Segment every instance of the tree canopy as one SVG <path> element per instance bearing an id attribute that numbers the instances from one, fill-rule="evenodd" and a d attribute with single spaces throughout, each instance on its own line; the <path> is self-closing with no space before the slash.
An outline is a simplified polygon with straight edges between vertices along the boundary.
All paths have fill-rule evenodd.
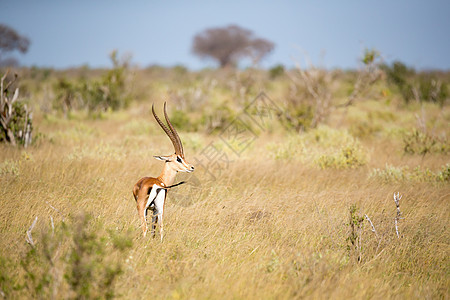
<path id="1" fill-rule="evenodd" d="M 193 53 L 202 58 L 211 58 L 219 62 L 221 67 L 231 66 L 235 66 L 240 59 L 247 57 L 251 58 L 253 63 L 257 64 L 268 54 L 274 49 L 274 45 L 272 42 L 262 38 L 255 37 L 252 31 L 235 25 L 230 25 L 226 27 L 208 28 L 194 36 L 192 49 Z"/>
<path id="2" fill-rule="evenodd" d="M 0 24 L 0 63 L 3 59 L 4 62 L 3 54 L 7 52 L 11 52 L 17 50 L 22 53 L 27 53 L 30 43 L 29 39 L 21 35 L 14 29 L 4 24 Z"/>

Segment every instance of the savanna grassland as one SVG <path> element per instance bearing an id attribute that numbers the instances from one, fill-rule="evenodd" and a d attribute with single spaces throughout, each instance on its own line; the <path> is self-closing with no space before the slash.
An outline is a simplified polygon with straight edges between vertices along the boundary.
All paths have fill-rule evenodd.
<path id="1" fill-rule="evenodd" d="M 0 294 L 7 299 L 113 298 L 134 299 L 231 299 L 361 298 L 448 299 L 450 283 L 450 186 L 449 133 L 450 112 L 448 99 L 408 99 L 401 85 L 390 84 L 388 71 L 366 69 L 357 71 L 288 70 L 209 70 L 191 72 L 181 67 L 169 68 L 154 67 L 146 69 L 126 68 L 121 86 L 109 94 L 119 99 L 119 104 L 106 107 L 86 104 L 92 86 L 107 82 L 106 70 L 83 69 L 60 71 L 32 69 L 17 69 L 22 98 L 33 107 L 34 142 L 26 148 L 0 144 Z M 142 237 L 132 187 L 142 176 L 158 176 L 164 164 L 151 156 L 172 154 L 173 147 L 151 115 L 152 102 L 160 116 L 166 99 L 169 114 L 180 134 L 188 161 L 197 167 L 195 173 L 178 175 L 177 180 L 188 182 L 168 192 L 165 215 L 165 239 Z M 272 113 L 261 112 L 257 96 L 261 90 L 265 92 L 264 102 Z M 438 73 L 441 84 L 449 86 L 448 73 Z M 236 120 L 245 121 L 237 136 L 233 136 Z M 398 192 L 401 196 L 398 215 L 393 196 Z M 394 225 L 398 216 L 398 236 Z"/>

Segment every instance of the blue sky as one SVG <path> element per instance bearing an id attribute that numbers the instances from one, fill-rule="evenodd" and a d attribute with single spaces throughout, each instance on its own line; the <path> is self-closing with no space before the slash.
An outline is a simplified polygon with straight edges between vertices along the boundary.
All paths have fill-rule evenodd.
<path id="1" fill-rule="evenodd" d="M 450 69 L 450 1 L 383 0 L 371 1 L 292 1 L 245 1 L 230 0 L 226 1 L 158 1 L 80 0 L 76 1 L 62 0 L 0 0 L 0 22 L 12 27 L 32 41 L 27 54 L 12 53 L 23 65 L 62 68 L 87 64 L 92 67 L 110 66 L 108 55 L 113 49 L 132 55 L 132 61 L 142 67 L 154 64 L 171 66 L 179 63 L 194 69 L 216 65 L 213 61 L 201 60 L 191 53 L 192 39 L 195 34 L 206 28 L 236 24 L 251 30 L 258 36 L 271 40 L 276 44 L 275 51 L 264 61 L 263 66 L 268 67 L 280 63 L 291 67 L 295 60 L 303 63 L 307 57 L 315 65 L 330 68 L 356 68 L 364 48 L 376 48 L 388 63 L 398 59 L 418 69 Z"/>

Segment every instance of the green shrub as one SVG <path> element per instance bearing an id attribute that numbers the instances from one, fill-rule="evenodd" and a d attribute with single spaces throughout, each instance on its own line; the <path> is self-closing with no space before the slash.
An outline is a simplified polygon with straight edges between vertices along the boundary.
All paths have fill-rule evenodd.
<path id="1" fill-rule="evenodd" d="M 299 67 L 294 70 L 287 72 L 287 74 L 291 80 L 289 87 L 284 97 L 286 100 L 285 109 L 278 114 L 279 121 L 287 128 L 292 128 L 294 131 L 299 132 L 315 128 L 327 120 L 332 110 L 332 96 L 331 92 L 332 80 L 332 73 L 311 66 L 311 67 L 305 70 Z"/>
<path id="2" fill-rule="evenodd" d="M 19 88 L 12 89 L 14 88 L 10 87 L 14 84 L 18 76 L 16 73 L 14 78 L 8 82 L 4 82 L 8 75 L 8 71 L 6 74 L 1 77 L 0 106 L 0 142 L 7 142 L 14 146 L 18 144 L 22 145 L 26 147 L 31 144 L 33 127 L 32 122 L 32 114 L 25 103 L 18 101 L 19 97 Z M 14 90 L 14 92 L 10 91 Z"/>
<path id="3" fill-rule="evenodd" d="M 446 182 L 450 181 L 450 164 L 444 165 L 439 172 L 434 172 L 428 168 L 422 169 L 419 165 L 412 170 L 407 167 L 395 167 L 390 165 L 386 165 L 384 169 L 374 169 L 370 172 L 369 177 L 375 179 L 380 179 L 385 182 L 399 182 L 403 181 L 422 182 Z"/>
<path id="4" fill-rule="evenodd" d="M 347 243 L 347 250 L 350 258 L 356 262 L 361 262 L 362 256 L 362 233 L 364 229 L 364 217 L 359 213 L 358 208 L 356 204 L 352 204 L 349 208 L 349 221 L 348 225 L 349 231 L 348 235 L 346 239 Z"/>
<path id="5" fill-rule="evenodd" d="M 171 122 L 177 130 L 184 131 L 195 131 L 197 130 L 196 125 L 193 121 L 188 115 L 188 113 L 182 110 L 173 110 L 171 114 L 170 119 Z"/>
<path id="6" fill-rule="evenodd" d="M 328 168 L 334 168 L 341 169 L 350 168 L 354 168 L 365 165 L 367 161 L 367 159 L 365 155 L 359 146 L 355 144 L 356 145 L 347 145 L 341 148 L 337 151 L 335 153 L 322 155 L 315 161 L 317 165 L 323 169 Z"/>
<path id="7" fill-rule="evenodd" d="M 218 132 L 223 130 L 232 123 L 236 116 L 236 112 L 228 105 L 226 103 L 222 103 L 215 106 L 212 111 L 207 111 L 203 113 L 202 117 L 200 122 L 207 132 Z"/>
<path id="8" fill-rule="evenodd" d="M 304 131 L 311 128 L 313 123 L 314 115 L 314 107 L 310 105 L 304 103 L 295 105 L 291 104 L 282 114 L 278 115 L 280 121 L 286 129 L 287 128 L 293 130 L 297 132 Z"/>
<path id="9" fill-rule="evenodd" d="M 57 110 L 62 110 L 65 116 L 67 117 L 70 111 L 81 108 L 83 104 L 76 100 L 81 96 L 79 92 L 80 88 L 76 83 L 69 80 L 65 78 L 60 78 L 54 85 L 54 89 L 56 95 L 53 101 L 53 108 Z"/>
<path id="10" fill-rule="evenodd" d="M 373 169 L 369 175 L 370 178 L 377 178 L 381 179 L 386 182 L 401 181 L 406 179 L 405 173 L 403 168 L 395 167 L 390 165 L 386 165 L 384 169 Z"/>
<path id="11" fill-rule="evenodd" d="M 110 57 L 114 67 L 108 71 L 98 79 L 88 79 L 81 77 L 78 82 L 71 82 L 65 79 L 61 79 L 55 84 L 54 88 L 56 95 L 54 102 L 54 107 L 63 111 L 65 115 L 72 110 L 85 109 L 92 115 L 100 114 L 105 111 L 109 110 L 116 110 L 127 107 L 131 101 L 131 97 L 126 84 L 126 72 L 128 67 L 126 62 L 120 63 L 117 57 L 117 52 L 114 51 Z"/>
<path id="12" fill-rule="evenodd" d="M 440 170 L 436 175 L 436 177 L 437 181 L 446 182 L 450 182 L 450 164 L 447 164 L 441 168 L 441 172 Z"/>
<path id="13" fill-rule="evenodd" d="M 409 68 L 404 64 L 398 61 L 394 61 L 392 65 L 393 66 L 383 65 L 382 68 L 385 72 L 387 76 L 388 81 L 394 86 L 396 86 L 401 94 L 403 99 L 407 103 L 414 98 L 412 90 L 412 86 L 410 80 L 415 74 L 415 70 Z"/>
<path id="14" fill-rule="evenodd" d="M 440 104 L 442 107 L 449 96 L 447 84 L 443 81 L 439 79 L 439 73 L 427 72 L 416 73 L 414 69 L 408 67 L 403 63 L 396 61 L 391 66 L 385 65 L 382 67 L 387 76 L 388 82 L 397 88 L 401 94 L 404 101 L 408 104 L 411 100 L 418 99 L 421 101 L 432 102 Z"/>
<path id="15" fill-rule="evenodd" d="M 424 133 L 416 129 L 411 131 L 404 134 L 403 141 L 404 146 L 403 147 L 405 153 L 410 154 L 418 154 L 425 155 L 429 153 L 439 153 L 446 154 L 450 152 L 450 145 L 447 139 L 441 139 L 427 133 Z"/>
<path id="16" fill-rule="evenodd" d="M 105 233 L 99 224 L 94 224 L 90 215 L 80 215 L 67 224 L 63 222 L 51 229 L 47 228 L 39 238 L 33 236 L 34 241 L 30 248 L 23 256 L 20 264 L 25 274 L 23 282 L 19 287 L 27 298 L 40 299 L 63 298 L 90 299 L 111 299 L 115 297 L 114 283 L 122 272 L 122 260 L 132 245 L 131 240 L 125 236 L 111 231 Z"/>
<path id="17" fill-rule="evenodd" d="M 17 176 L 20 174 L 20 162 L 10 160 L 6 160 L 0 163 L 0 176 L 4 176 L 8 175 Z"/>
<path id="18" fill-rule="evenodd" d="M 363 138 L 373 137 L 374 135 L 382 130 L 381 126 L 376 124 L 373 122 L 363 120 L 356 122 L 352 122 L 350 126 L 349 131 L 354 137 Z"/>
<path id="19" fill-rule="evenodd" d="M 424 73 L 426 74 L 421 74 L 418 78 L 419 91 L 420 95 L 420 99 L 424 101 L 437 103 L 442 106 L 446 100 L 449 96 L 447 85 L 429 73 Z"/>
<path id="20" fill-rule="evenodd" d="M 303 134 L 295 135 L 290 135 L 283 143 L 272 143 L 267 146 L 268 153 L 275 159 L 291 159 L 303 161 L 305 163 L 310 164 L 312 163 L 321 168 L 334 168 L 338 169 L 355 168 L 365 165 L 368 160 L 368 156 L 358 140 L 353 137 L 346 131 L 333 129 L 326 126 L 321 126 L 318 128 L 307 132 Z"/>
<path id="21" fill-rule="evenodd" d="M 361 60 L 366 66 L 371 65 L 373 65 L 378 58 L 380 57 L 380 53 L 375 49 L 367 49 L 367 48 L 364 50 L 363 57 Z"/>
<path id="22" fill-rule="evenodd" d="M 283 65 L 279 64 L 269 69 L 269 75 L 271 79 L 274 79 L 283 75 L 285 71 L 285 69 Z"/>

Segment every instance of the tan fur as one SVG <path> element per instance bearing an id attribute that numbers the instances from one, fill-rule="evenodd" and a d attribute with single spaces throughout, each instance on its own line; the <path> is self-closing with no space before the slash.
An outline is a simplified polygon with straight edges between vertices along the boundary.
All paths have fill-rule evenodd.
<path id="1" fill-rule="evenodd" d="M 136 201 L 137 208 L 139 217 L 141 221 L 141 226 L 144 237 L 148 229 L 147 222 L 145 218 L 145 211 L 146 207 L 145 207 L 148 197 L 149 191 L 155 183 L 163 188 L 165 184 L 157 178 L 149 177 L 144 177 L 137 182 L 134 186 L 133 191 L 133 195 Z"/>

